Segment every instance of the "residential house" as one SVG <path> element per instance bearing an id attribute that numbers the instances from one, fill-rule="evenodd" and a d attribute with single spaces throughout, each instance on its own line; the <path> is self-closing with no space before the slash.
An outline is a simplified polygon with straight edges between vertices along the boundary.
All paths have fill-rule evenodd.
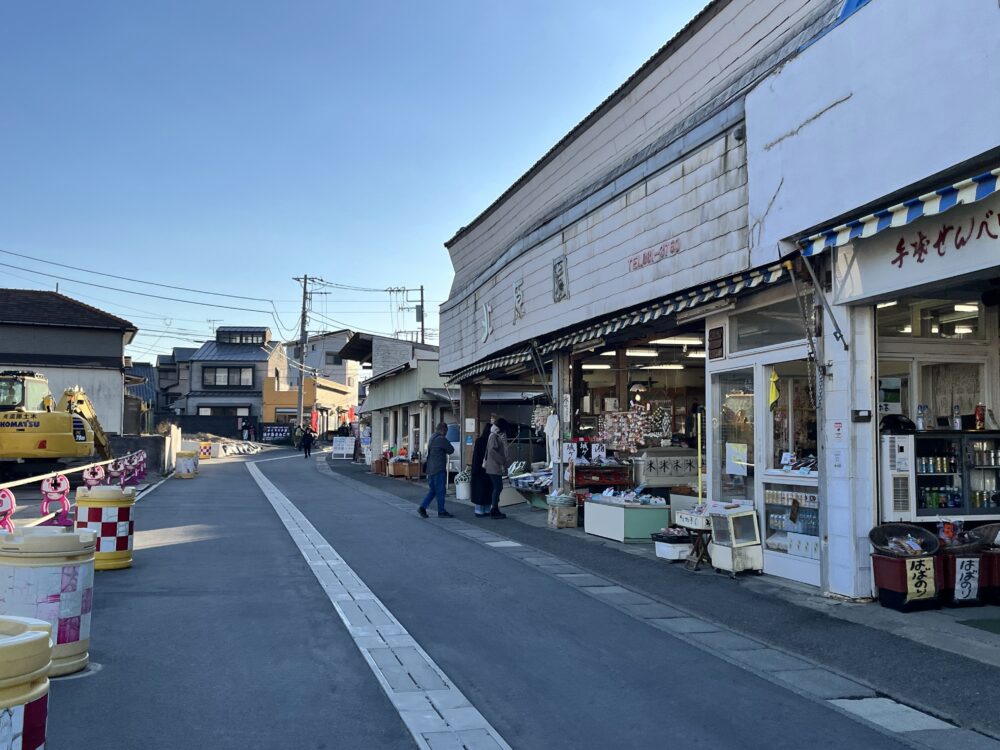
<path id="1" fill-rule="evenodd" d="M 357 388 L 349 388 L 343 384 L 329 379 L 307 376 L 303 381 L 303 403 L 304 421 L 310 421 L 311 413 L 316 413 L 316 430 L 321 436 L 335 430 L 343 423 L 347 422 L 357 402 L 356 396 Z M 298 385 L 269 375 L 265 380 L 263 402 L 263 421 L 270 423 L 294 423 L 298 421 Z"/>
<path id="2" fill-rule="evenodd" d="M 442 395 L 447 393 L 444 380 L 438 373 L 438 347 L 369 334 L 355 333 L 340 351 L 341 358 L 354 360 L 362 364 L 371 364 L 371 377 L 365 381 L 367 394 L 363 413 L 371 423 L 373 454 L 391 449 L 397 452 L 402 448 L 423 453 L 436 424 L 443 422 L 451 424 L 457 422 L 451 401 Z"/>
<path id="3" fill-rule="evenodd" d="M 107 433 L 120 434 L 123 430 L 123 413 L 125 393 L 124 350 L 139 330 L 130 322 L 57 292 L 3 288 L 0 292 L 0 370 L 34 370 L 47 376 L 51 392 L 58 398 L 65 389 L 74 386 L 81 386 L 90 398 L 103 428 Z"/>
<path id="4" fill-rule="evenodd" d="M 148 434 L 153 432 L 153 417 L 158 394 L 155 383 L 156 379 L 156 370 L 151 362 L 132 362 L 126 366 L 125 379 L 126 387 L 123 424 L 123 434 L 129 435 Z"/>
<path id="5" fill-rule="evenodd" d="M 263 398 L 265 381 L 269 377 L 285 378 L 284 356 L 280 346 L 272 344 L 269 328 L 224 326 L 217 329 L 215 339 L 204 344 L 190 356 L 190 387 L 184 398 L 184 413 L 188 415 L 262 418 L 263 413 Z"/>
<path id="6" fill-rule="evenodd" d="M 360 364 L 356 361 L 342 358 L 340 351 L 353 335 L 352 331 L 344 329 L 336 331 L 312 335 L 308 339 L 303 353 L 298 342 L 285 343 L 285 350 L 289 361 L 288 374 L 288 384 L 297 388 L 299 375 L 305 370 L 307 375 L 311 374 L 342 384 L 355 391 L 362 373 Z M 356 400 L 350 405 L 357 406 Z"/>
<path id="7" fill-rule="evenodd" d="M 169 412 L 174 411 L 174 404 L 180 400 L 190 389 L 191 356 L 199 349 L 195 347 L 174 347 L 171 354 L 157 356 L 156 364 L 156 379 L 157 397 L 156 410 L 160 412 Z M 182 413 L 182 405 L 177 407 L 177 413 Z"/>

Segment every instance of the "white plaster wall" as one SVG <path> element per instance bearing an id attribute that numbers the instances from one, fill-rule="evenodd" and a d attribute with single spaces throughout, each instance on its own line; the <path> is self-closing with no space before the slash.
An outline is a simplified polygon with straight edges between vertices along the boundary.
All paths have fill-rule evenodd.
<path id="1" fill-rule="evenodd" d="M 1000 8 L 995 0 L 961 0 L 954 2 L 875 0 L 772 74 L 747 96 L 746 111 L 750 190 L 751 262 L 758 266 L 778 258 L 778 243 L 1000 145 L 1000 96 Z"/>
<path id="2" fill-rule="evenodd" d="M 123 425 L 123 410 L 124 388 L 122 373 L 117 370 L 73 368 L 64 368 L 45 366 L 44 373 L 48 378 L 50 390 L 58 402 L 65 389 L 77 385 L 82 387 L 92 402 L 104 432 L 121 434 Z"/>

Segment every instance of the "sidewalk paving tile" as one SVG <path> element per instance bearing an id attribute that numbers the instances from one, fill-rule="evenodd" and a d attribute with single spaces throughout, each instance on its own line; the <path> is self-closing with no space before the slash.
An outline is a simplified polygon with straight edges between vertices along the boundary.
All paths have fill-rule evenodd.
<path id="1" fill-rule="evenodd" d="M 557 574 L 558 577 L 575 586 L 584 587 L 594 587 L 611 585 L 609 581 L 589 573 L 576 573 L 574 574 Z"/>
<path id="2" fill-rule="evenodd" d="M 655 602 L 651 603 L 626 604 L 623 608 L 630 613 L 643 619 L 657 619 L 683 617 L 687 615 L 679 610 L 664 604 Z"/>
<path id="3" fill-rule="evenodd" d="M 646 620 L 651 624 L 661 629 L 680 634 L 704 633 L 718 631 L 718 627 L 697 618 L 687 617 L 676 617 L 678 618 L 654 619 Z"/>
<path id="4" fill-rule="evenodd" d="M 751 667 L 764 672 L 771 672 L 803 669 L 811 669 L 814 665 L 778 650 L 767 648 L 762 649 L 730 652 L 729 656 Z"/>
<path id="5" fill-rule="evenodd" d="M 895 732 L 910 732 L 919 730 L 954 729 L 951 725 L 934 717 L 889 699 L 876 697 L 874 698 L 831 700 L 831 703 L 866 720 Z"/>
<path id="6" fill-rule="evenodd" d="M 720 631 L 695 634 L 692 635 L 692 639 L 710 648 L 722 651 L 739 651 L 761 649 L 766 648 L 762 643 L 728 631 Z"/>
<path id="7" fill-rule="evenodd" d="M 826 700 L 833 699 L 868 698 L 876 695 L 873 690 L 827 670 L 814 669 L 775 671 L 774 676 L 794 687 Z"/>

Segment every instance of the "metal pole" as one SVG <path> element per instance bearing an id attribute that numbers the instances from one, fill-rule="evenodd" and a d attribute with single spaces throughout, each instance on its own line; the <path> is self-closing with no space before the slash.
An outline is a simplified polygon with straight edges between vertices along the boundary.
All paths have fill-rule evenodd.
<path id="1" fill-rule="evenodd" d="M 304 397 L 304 380 L 306 373 L 304 364 L 307 340 L 307 313 L 308 291 L 308 276 L 304 275 L 301 280 L 303 292 L 302 299 L 300 337 L 300 346 L 297 407 L 297 424 L 301 425 L 303 421 Z"/>
<path id="2" fill-rule="evenodd" d="M 424 287 L 422 284 L 420 287 L 420 343 L 425 344 L 425 327 L 426 311 L 424 305 Z"/>

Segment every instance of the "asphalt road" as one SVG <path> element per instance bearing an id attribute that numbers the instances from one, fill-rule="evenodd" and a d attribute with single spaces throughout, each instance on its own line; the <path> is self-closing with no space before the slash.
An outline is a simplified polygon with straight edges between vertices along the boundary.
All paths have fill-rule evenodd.
<path id="1" fill-rule="evenodd" d="M 391 748 L 416 746 L 283 525 L 241 461 L 204 464 L 201 478 L 169 481 L 146 498 L 138 508 L 136 566 L 130 570 L 97 574 L 92 657 L 102 668 L 88 676 L 53 682 L 48 744 L 55 748 Z M 442 528 L 449 520 L 420 518 L 318 470 L 315 462 L 296 458 L 258 463 L 260 469 L 299 509 L 512 748 L 587 748 L 671 746 L 715 748 L 890 748 L 907 746 L 890 736 L 686 643 L 503 553 Z"/>

